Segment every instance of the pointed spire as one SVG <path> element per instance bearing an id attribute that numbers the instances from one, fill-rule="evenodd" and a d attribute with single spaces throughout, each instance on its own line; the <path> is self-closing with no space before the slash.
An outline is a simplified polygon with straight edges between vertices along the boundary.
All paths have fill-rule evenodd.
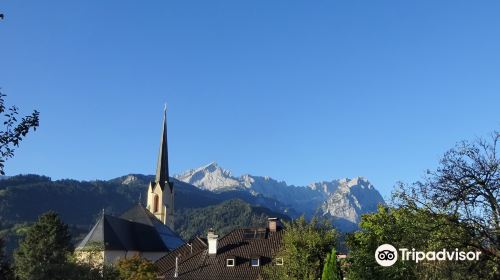
<path id="1" fill-rule="evenodd" d="M 167 137 L 167 119 L 166 121 L 167 108 L 166 103 L 164 109 L 164 114 L 162 132 L 159 152 L 157 164 L 156 177 L 156 182 L 159 182 L 162 189 L 165 185 L 165 182 L 169 180 L 168 156 Z"/>

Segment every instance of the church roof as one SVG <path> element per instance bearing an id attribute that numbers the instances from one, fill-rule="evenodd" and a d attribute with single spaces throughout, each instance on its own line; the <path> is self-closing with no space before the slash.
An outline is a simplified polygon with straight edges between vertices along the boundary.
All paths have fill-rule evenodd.
<path id="1" fill-rule="evenodd" d="M 120 218 L 131 221 L 131 222 L 135 222 L 143 224 L 150 226 L 154 226 L 154 220 L 158 219 L 151 213 L 142 205 L 141 204 L 137 204 L 125 212 L 120 216 Z"/>
<path id="2" fill-rule="evenodd" d="M 184 242 L 180 236 L 175 232 L 165 225 L 159 220 L 148 210 L 142 205 L 138 204 L 130 209 L 120 216 L 120 218 L 133 222 L 142 224 L 154 227 L 156 231 L 168 249 L 171 251 L 184 244 Z"/>
<path id="3" fill-rule="evenodd" d="M 89 249 L 93 246 L 104 246 L 105 250 L 133 251 L 148 252 L 166 252 L 171 251 L 184 244 L 184 241 L 173 231 L 157 219 L 157 218 L 141 205 L 137 205 L 128 210 L 120 217 L 116 217 L 104 214 L 101 217 L 84 239 L 80 243 L 77 247 L 78 250 L 82 250 Z"/>
<path id="4" fill-rule="evenodd" d="M 109 215 L 103 214 L 97 223 L 77 247 L 77 249 L 82 250 L 89 249 L 93 246 L 104 246 L 104 250 L 134 251 L 147 252 L 165 252 L 169 251 L 154 227 L 139 223 L 128 221 L 124 219 L 115 217 Z"/>
<path id="5" fill-rule="evenodd" d="M 192 241 L 190 246 L 188 243 L 169 253 L 154 264 L 158 267 L 158 272 L 160 279 L 204 279 L 208 280 L 241 279 L 258 279 L 262 275 L 263 267 L 273 265 L 273 255 L 279 251 L 284 231 L 280 228 L 277 232 L 272 232 L 268 229 L 248 228 L 241 228 L 232 231 L 218 240 L 218 247 L 216 255 L 208 255 L 208 245 L 199 238 Z M 252 258 L 259 258 L 260 266 L 251 266 L 250 262 Z M 231 267 L 227 267 L 226 260 L 230 258 L 235 260 L 235 265 Z M 174 278 L 175 270 L 175 258 L 178 257 L 178 276 Z"/>

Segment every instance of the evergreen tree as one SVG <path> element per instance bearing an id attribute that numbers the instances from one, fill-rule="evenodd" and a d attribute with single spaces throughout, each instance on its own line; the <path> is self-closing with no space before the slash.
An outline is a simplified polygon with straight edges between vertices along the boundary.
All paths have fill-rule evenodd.
<path id="1" fill-rule="evenodd" d="M 68 274 L 71 267 L 69 257 L 72 251 L 71 240 L 67 225 L 63 223 L 55 212 L 50 211 L 40 216 L 37 222 L 29 228 L 24 238 L 20 243 L 19 247 L 14 254 L 15 264 L 15 274 L 18 279 L 23 280 L 50 280 L 67 279 Z"/>
<path id="2" fill-rule="evenodd" d="M 4 241 L 1 237 L 0 239 L 0 280 L 6 280 L 13 279 L 12 275 L 12 271 L 9 263 L 4 253 Z"/>
<path id="3" fill-rule="evenodd" d="M 332 259 L 331 253 L 328 253 L 325 261 L 324 268 L 323 266 L 322 280 L 331 280 L 332 270 L 331 261 L 331 257 Z"/>
<path id="4" fill-rule="evenodd" d="M 327 255 L 323 269 L 322 280 L 339 280 L 341 279 L 339 271 L 339 268 L 337 263 L 336 252 L 335 248 L 333 248 L 331 253 Z"/>

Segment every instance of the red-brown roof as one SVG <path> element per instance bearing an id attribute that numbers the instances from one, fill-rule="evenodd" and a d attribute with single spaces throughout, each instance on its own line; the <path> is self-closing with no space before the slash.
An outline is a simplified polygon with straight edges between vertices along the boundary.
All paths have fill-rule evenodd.
<path id="1" fill-rule="evenodd" d="M 283 234 L 283 230 L 279 230 L 275 232 L 271 232 L 267 229 L 246 228 L 240 228 L 233 231 L 218 240 L 218 247 L 216 255 L 209 255 L 206 241 L 196 237 L 192 242 L 192 254 L 190 245 L 185 244 L 156 262 L 161 279 L 204 279 L 208 280 L 241 279 L 257 279 L 262 273 L 263 267 L 273 265 L 273 256 L 280 248 Z M 250 265 L 250 260 L 255 257 L 259 257 L 260 261 L 260 266 L 254 267 Z M 235 258 L 236 262 L 234 267 L 226 267 L 226 260 L 229 258 Z M 178 256 L 178 277 L 174 278 L 175 270 L 175 260 Z"/>

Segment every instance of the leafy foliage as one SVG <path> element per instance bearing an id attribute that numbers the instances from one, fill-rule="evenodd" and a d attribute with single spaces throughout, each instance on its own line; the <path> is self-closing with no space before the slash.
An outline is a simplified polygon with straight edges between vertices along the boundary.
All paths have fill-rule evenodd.
<path id="1" fill-rule="evenodd" d="M 35 110 L 32 114 L 24 117 L 19 122 L 18 118 L 19 108 L 15 106 L 6 107 L 4 98 L 6 95 L 0 92 L 0 114 L 2 114 L 5 119 L 3 123 L 4 127 L 4 131 L 0 131 L 0 175 L 5 175 L 4 168 L 5 160 L 14 156 L 14 151 L 22 140 L 28 133 L 31 129 L 35 130 L 39 125 L 39 112 Z"/>
<path id="2" fill-rule="evenodd" d="M 94 266 L 87 263 L 80 263 L 73 259 L 68 263 L 68 267 L 65 272 L 65 279 L 78 280 L 120 280 L 120 276 L 118 270 L 114 266 L 107 264 L 102 265 L 98 266 Z"/>
<path id="3" fill-rule="evenodd" d="M 284 261 L 284 266 L 265 267 L 264 272 L 268 278 L 277 279 L 316 279 L 321 278 L 323 268 L 327 255 L 336 244 L 337 234 L 329 222 L 325 221 L 320 222 L 317 218 L 313 218 L 308 224 L 303 215 L 301 217 L 291 222 L 285 222 L 286 231 L 284 233 L 282 243 L 282 249 L 276 253 L 276 257 L 282 257 Z"/>
<path id="4" fill-rule="evenodd" d="M 387 243 L 399 248 L 415 248 L 421 251 L 438 251 L 444 248 L 451 250 L 457 248 L 465 251 L 476 250 L 472 247 L 467 246 L 469 239 L 465 231 L 455 227 L 453 223 L 449 222 L 450 217 L 444 214 L 440 215 L 435 215 L 428 211 L 423 209 L 393 208 L 379 206 L 378 212 L 364 215 L 360 224 L 361 230 L 347 237 L 347 244 L 350 250 L 348 279 L 483 279 L 489 271 L 476 267 L 477 263 L 447 261 L 427 263 L 423 262 L 418 264 L 408 261 L 404 262 L 400 260 L 390 267 L 382 267 L 377 264 L 374 257 L 374 253 L 379 245 Z"/>
<path id="5" fill-rule="evenodd" d="M 325 280 L 338 280 L 342 279 L 340 274 L 340 270 L 337 261 L 335 248 L 333 248 L 330 254 L 328 252 L 323 269 L 322 278 L 320 279 Z"/>
<path id="6" fill-rule="evenodd" d="M 117 264 L 117 268 L 119 272 L 121 280 L 152 280 L 156 279 L 156 268 L 153 263 L 147 260 L 136 255 L 131 258 L 123 258 L 119 260 Z"/>
<path id="7" fill-rule="evenodd" d="M 479 265 L 486 267 L 491 267 L 491 274 L 487 277 L 500 278 L 500 156 L 497 148 L 500 138 L 500 133 L 495 132 L 490 141 L 479 139 L 473 142 L 462 141 L 454 148 L 445 153 L 436 171 L 428 171 L 428 175 L 424 181 L 409 185 L 400 184 L 400 188 L 395 194 L 395 201 L 398 207 L 412 209 L 427 209 L 431 219 L 442 214 L 445 219 L 440 219 L 443 223 L 450 224 L 457 230 L 465 234 L 467 238 L 453 241 L 463 242 L 465 246 L 480 250 L 483 256 Z"/>
<path id="8" fill-rule="evenodd" d="M 40 216 L 38 220 L 28 231 L 14 255 L 15 263 L 15 273 L 17 278 L 21 280 L 52 279 L 67 279 L 67 274 L 69 266 L 68 257 L 72 253 L 71 239 L 67 226 L 60 219 L 56 213 L 52 212 L 48 212 Z"/>

